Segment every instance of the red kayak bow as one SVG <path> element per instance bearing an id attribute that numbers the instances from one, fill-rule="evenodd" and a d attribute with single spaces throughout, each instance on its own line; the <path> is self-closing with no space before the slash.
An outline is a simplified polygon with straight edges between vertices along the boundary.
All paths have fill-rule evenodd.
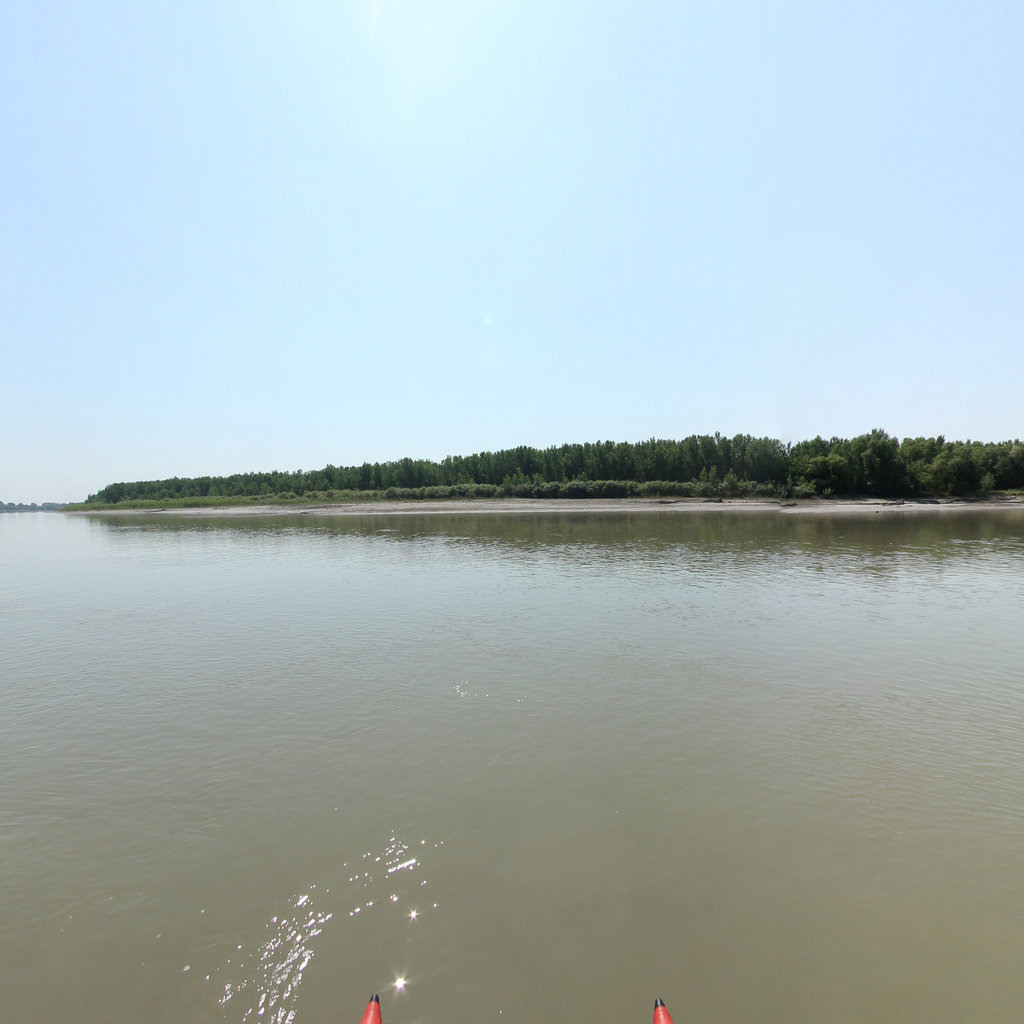
<path id="1" fill-rule="evenodd" d="M 378 994 L 374 994 L 369 1001 L 359 1024 L 382 1024 L 382 1019 Z M 672 1019 L 663 1001 L 658 997 L 655 1002 L 653 1024 L 673 1024 Z"/>
<path id="2" fill-rule="evenodd" d="M 671 1017 L 663 1001 L 658 997 L 655 1002 L 653 1024 L 673 1024 Z"/>
<path id="3" fill-rule="evenodd" d="M 382 1024 L 382 1019 L 378 994 L 374 994 L 368 1003 L 360 1022 L 360 1024 Z"/>

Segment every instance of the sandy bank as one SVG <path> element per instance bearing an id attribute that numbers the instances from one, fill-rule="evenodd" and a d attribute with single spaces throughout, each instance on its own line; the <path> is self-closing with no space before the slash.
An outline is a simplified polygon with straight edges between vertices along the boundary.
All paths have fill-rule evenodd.
<path id="1" fill-rule="evenodd" d="M 609 499 L 509 499 L 396 501 L 310 505 L 254 505 L 189 508 L 109 510 L 83 513 L 105 515 L 144 515 L 219 517 L 304 515 L 321 517 L 354 516 L 573 513 L 652 513 L 669 514 L 771 512 L 787 515 L 898 515 L 948 513 L 958 511 L 1001 509 L 1024 509 L 1024 498 L 1012 498 L 983 501 L 966 501 L 953 499 L 896 501 L 867 499 L 857 500 L 807 499 L 788 501 L 775 501 L 740 499 L 657 499 L 635 498 Z"/>

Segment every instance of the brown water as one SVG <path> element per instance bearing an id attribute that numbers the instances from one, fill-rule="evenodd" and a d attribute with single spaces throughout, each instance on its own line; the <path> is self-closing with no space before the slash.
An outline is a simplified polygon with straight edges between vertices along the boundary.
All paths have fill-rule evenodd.
<path id="1" fill-rule="evenodd" d="M 659 994 L 680 1022 L 1019 1021 L 1024 1004 L 1024 513 L 977 511 L 833 518 L 741 512 L 239 519 L 0 516 L 0 1000 L 6 1021 L 356 1021 L 371 991 L 380 990 L 385 1022 L 646 1021 Z"/>

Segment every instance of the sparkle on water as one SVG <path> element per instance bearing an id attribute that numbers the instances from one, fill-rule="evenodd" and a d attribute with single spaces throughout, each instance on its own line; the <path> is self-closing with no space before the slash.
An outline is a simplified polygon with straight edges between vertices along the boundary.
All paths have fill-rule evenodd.
<path id="1" fill-rule="evenodd" d="M 293 898 L 290 905 L 290 913 L 273 917 L 266 927 L 272 935 L 254 955 L 241 964 L 246 976 L 236 983 L 226 982 L 218 1002 L 223 1007 L 251 991 L 241 1017 L 242 1024 L 256 1019 L 274 1024 L 293 1024 L 296 1018 L 297 991 L 305 971 L 315 954 L 314 943 L 334 915 L 333 910 L 316 910 L 313 905 L 316 884 L 308 892 Z M 416 870 L 421 867 L 421 859 L 407 856 L 410 847 L 392 834 L 382 853 L 363 852 L 360 859 L 372 865 L 382 865 L 384 871 L 378 882 L 391 881 L 397 872 Z M 349 883 L 369 891 L 349 912 L 350 919 L 379 905 L 397 904 L 400 898 L 396 892 L 389 893 L 387 902 L 364 897 L 374 892 L 374 875 L 372 870 L 357 871 L 348 878 Z M 406 978 L 398 975 L 393 984 L 394 991 L 399 992 L 406 987 Z M 406 915 L 411 922 L 418 917 L 418 911 L 412 908 Z M 231 968 L 230 959 L 225 966 L 225 971 Z M 434 849 L 444 844 L 434 843 Z"/>

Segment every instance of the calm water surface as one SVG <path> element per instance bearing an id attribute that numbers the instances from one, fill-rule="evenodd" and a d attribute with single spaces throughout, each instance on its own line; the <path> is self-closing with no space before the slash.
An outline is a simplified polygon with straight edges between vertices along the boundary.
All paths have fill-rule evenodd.
<path id="1" fill-rule="evenodd" d="M 665 998 L 677 1022 L 1020 1021 L 1024 1003 L 1024 511 L 827 517 L 738 512 L 245 518 L 0 516 L 0 1004 L 8 1021 L 356 1021 L 371 991 L 380 990 L 385 1022 L 647 1021 L 655 995 Z"/>

